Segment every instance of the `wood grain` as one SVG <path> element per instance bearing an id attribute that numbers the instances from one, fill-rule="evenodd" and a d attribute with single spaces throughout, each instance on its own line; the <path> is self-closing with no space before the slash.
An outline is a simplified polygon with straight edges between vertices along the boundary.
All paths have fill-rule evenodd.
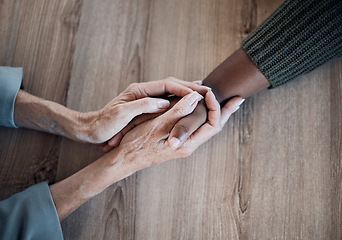
<path id="1" fill-rule="evenodd" d="M 65 97 L 67 93 L 72 66 L 72 58 L 75 47 L 75 38 L 78 26 L 78 21 L 80 14 L 81 1 L 58 1 L 51 3 L 44 1 L 1 1 L 0 16 L 1 22 L 0 26 L 1 38 L 1 54 L 0 59 L 1 65 L 21 66 L 25 69 L 23 83 L 25 90 L 35 95 L 61 103 L 65 102 Z M 16 130 L 0 128 L 0 143 L 1 147 L 0 156 L 1 160 L 0 173 L 1 198 L 7 197 L 15 192 L 20 191 L 35 183 L 45 180 L 55 181 L 61 138 L 46 134 L 23 129 Z"/>
<path id="2" fill-rule="evenodd" d="M 221 133 L 203 145 L 191 157 L 170 161 L 139 172 L 119 182 L 86 203 L 61 223 L 65 239 L 342 239 L 342 171 L 342 93 L 342 59 L 336 59 L 312 72 L 276 89 L 268 90 L 248 99 L 237 113 L 230 120 Z M 143 82 L 173 76 L 190 81 L 202 79 L 239 46 L 241 40 L 265 19 L 282 1 L 258 0 L 194 0 L 174 1 L 160 0 L 94 1 L 90 0 L 54 1 L 33 0 L 29 1 L 3 0 L 0 4 L 0 65 L 24 66 L 24 85 L 27 91 L 36 95 L 62 103 L 75 110 L 84 111 L 99 109 L 133 82 Z M 57 181 L 67 177 L 93 161 L 102 154 L 98 147 L 81 144 L 47 134 L 23 129 L 8 129 L 0 128 L 0 195 L 1 199 L 43 180 Z"/>

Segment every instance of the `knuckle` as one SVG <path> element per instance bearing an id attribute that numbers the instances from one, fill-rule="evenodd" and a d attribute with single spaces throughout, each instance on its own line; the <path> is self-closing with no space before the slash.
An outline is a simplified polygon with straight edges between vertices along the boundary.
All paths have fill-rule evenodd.
<path id="1" fill-rule="evenodd" d="M 159 131 L 159 133 L 161 133 L 163 135 L 169 135 L 170 131 L 170 125 L 166 124 L 161 124 L 159 122 L 155 122 L 154 125 L 160 124 Z"/>
<path id="2" fill-rule="evenodd" d="M 159 109 L 158 107 L 158 103 L 157 99 L 149 98 L 146 98 L 142 99 L 140 107 L 141 111 L 143 109 L 150 110 L 148 111 Z"/>
<path id="3" fill-rule="evenodd" d="M 183 109 L 181 106 L 174 106 L 173 110 L 176 115 L 184 115 L 185 113 L 184 107 Z"/>
<path id="4" fill-rule="evenodd" d="M 167 81 L 174 81 L 176 79 L 174 77 L 170 76 L 165 79 Z"/>
<path id="5" fill-rule="evenodd" d="M 129 85 L 127 89 L 131 90 L 136 88 L 138 84 L 139 83 L 133 83 L 129 84 Z"/>
<path id="6" fill-rule="evenodd" d="M 176 125 L 175 128 L 177 131 L 183 133 L 188 134 L 190 132 L 190 128 L 184 124 L 178 124 L 180 125 Z"/>
<path id="7" fill-rule="evenodd" d="M 120 115 L 124 110 L 124 109 L 123 105 L 119 104 L 119 105 L 114 106 L 112 112 L 114 115 Z"/>
<path id="8" fill-rule="evenodd" d="M 107 121 L 108 121 L 113 117 L 111 116 L 115 116 L 116 119 L 120 119 L 126 115 L 125 112 L 125 107 L 122 105 L 118 105 L 114 106 L 111 110 L 110 113 L 103 116 L 103 118 Z"/>
<path id="9" fill-rule="evenodd" d="M 156 100 L 148 98 L 144 98 L 140 100 L 140 106 L 142 107 L 143 106 L 150 105 L 154 104 Z"/>

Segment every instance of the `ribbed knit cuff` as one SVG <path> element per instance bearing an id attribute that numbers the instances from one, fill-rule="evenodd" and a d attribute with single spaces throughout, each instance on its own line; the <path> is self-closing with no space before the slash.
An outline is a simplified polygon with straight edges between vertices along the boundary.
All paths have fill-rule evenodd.
<path id="1" fill-rule="evenodd" d="M 273 88 L 285 83 L 293 79 L 302 74 L 307 73 L 326 62 L 336 57 L 342 56 L 342 0 L 286 0 L 280 7 L 267 18 L 264 22 L 242 41 L 241 46 L 260 70 L 271 83 Z"/>

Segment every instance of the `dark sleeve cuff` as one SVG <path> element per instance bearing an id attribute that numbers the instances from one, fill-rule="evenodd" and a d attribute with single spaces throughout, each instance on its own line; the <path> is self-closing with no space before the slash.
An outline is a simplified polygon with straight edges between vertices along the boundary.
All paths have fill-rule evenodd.
<path id="1" fill-rule="evenodd" d="M 260 70 L 271 83 L 273 88 L 285 83 L 295 78 L 300 75 L 307 73 L 328 61 L 336 57 L 342 56 L 342 0 L 287 0 L 274 12 L 257 28 L 248 36 L 243 40 L 241 46 Z"/>
<path id="2" fill-rule="evenodd" d="M 0 202 L 0 239 L 45 239 L 58 240 L 63 239 L 62 231 L 57 212 L 47 182 L 44 182 L 39 184 L 32 186 L 24 191 L 16 194 L 9 198 Z"/>
<path id="3" fill-rule="evenodd" d="M 22 80 L 23 76 L 23 69 L 21 68 L 4 67 L 0 67 L 0 92 L 1 90 L 0 99 L 0 126 L 11 127 L 17 128 L 17 127 L 14 121 L 14 107 L 16 98 L 21 85 Z"/>

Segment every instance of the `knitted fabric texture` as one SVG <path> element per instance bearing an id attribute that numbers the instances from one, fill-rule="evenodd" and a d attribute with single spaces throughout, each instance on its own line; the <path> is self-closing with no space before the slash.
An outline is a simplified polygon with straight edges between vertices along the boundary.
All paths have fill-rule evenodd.
<path id="1" fill-rule="evenodd" d="M 326 62 L 337 57 L 342 56 L 342 0 L 286 0 L 280 7 L 267 18 L 264 22 L 242 41 L 241 46 L 260 70 L 271 83 L 273 88 L 285 83 L 295 78 L 300 75 L 311 71 Z"/>

